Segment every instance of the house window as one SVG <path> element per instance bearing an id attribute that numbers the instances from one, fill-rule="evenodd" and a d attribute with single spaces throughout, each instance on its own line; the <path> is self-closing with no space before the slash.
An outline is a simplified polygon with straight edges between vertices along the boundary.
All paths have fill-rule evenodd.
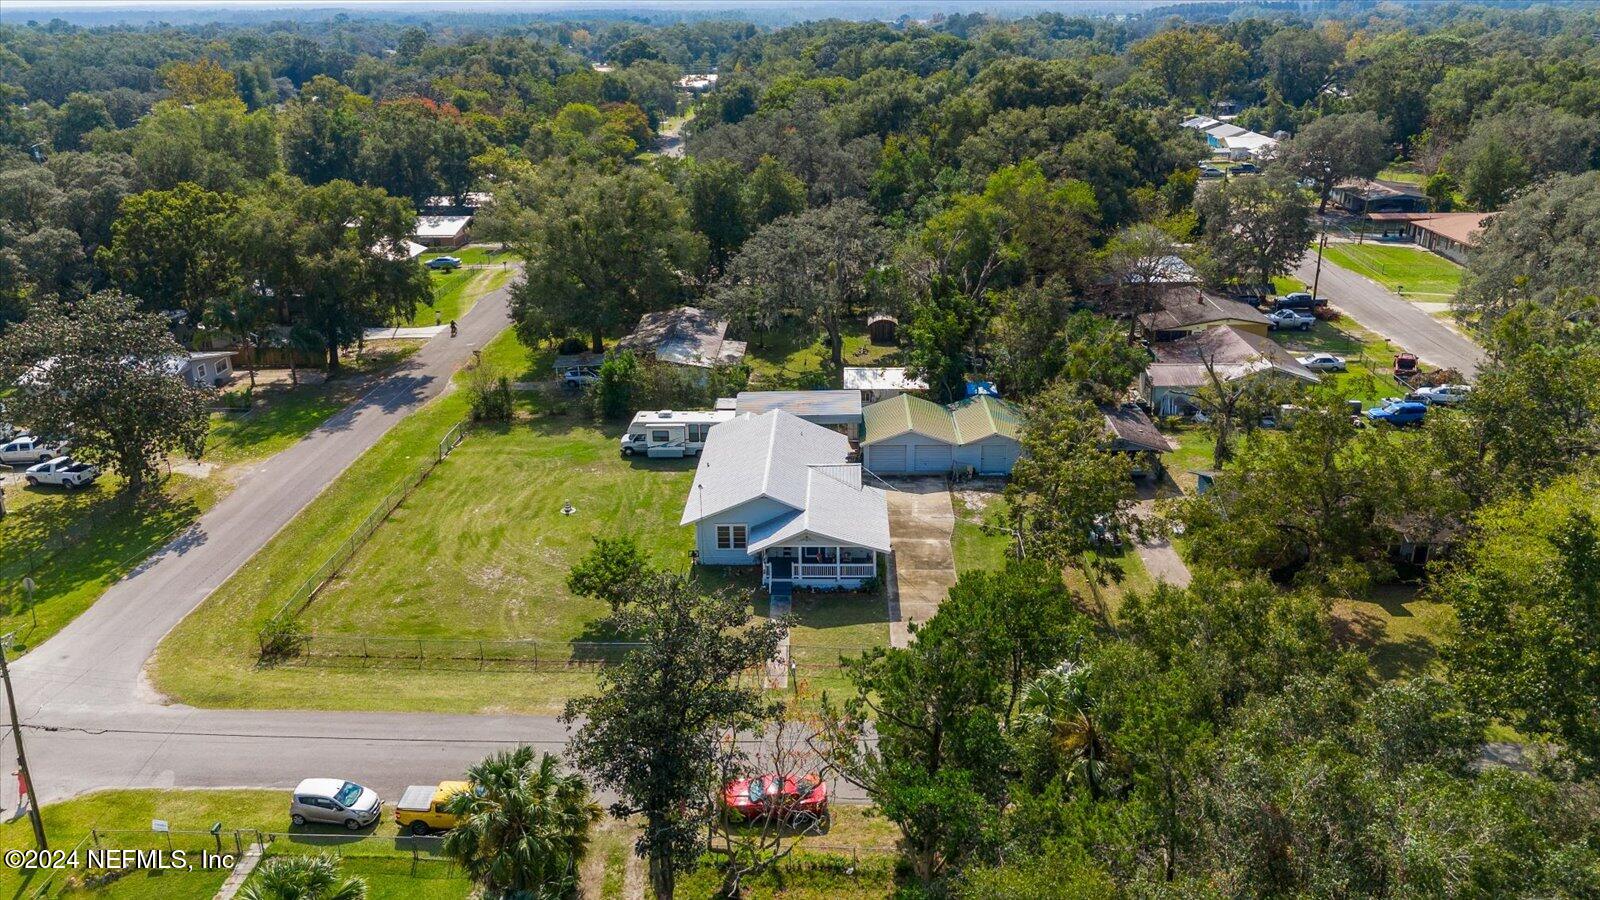
<path id="1" fill-rule="evenodd" d="M 670 433 L 665 430 L 656 430 L 651 432 L 651 442 L 660 444 L 670 442 Z"/>
<path id="2" fill-rule="evenodd" d="M 198 374 L 201 379 L 203 379 L 207 376 L 207 372 L 206 365 L 202 363 L 198 365 Z"/>
<path id="3" fill-rule="evenodd" d="M 873 551 L 865 548 L 853 547 L 842 547 L 840 551 L 840 562 L 849 565 L 872 564 L 873 560 Z"/>
<path id="4" fill-rule="evenodd" d="M 745 549 L 747 545 L 747 526 L 742 524 L 735 525 L 716 525 L 716 538 L 717 548 L 722 550 L 733 549 Z"/>
<path id="5" fill-rule="evenodd" d="M 803 564 L 836 564 L 838 557 L 838 549 L 834 547 L 809 547 L 802 547 L 802 555 L 801 559 Z"/>
<path id="6" fill-rule="evenodd" d="M 691 442 L 702 443 L 706 440 L 710 425 L 703 423 L 693 423 L 689 425 L 689 439 Z"/>

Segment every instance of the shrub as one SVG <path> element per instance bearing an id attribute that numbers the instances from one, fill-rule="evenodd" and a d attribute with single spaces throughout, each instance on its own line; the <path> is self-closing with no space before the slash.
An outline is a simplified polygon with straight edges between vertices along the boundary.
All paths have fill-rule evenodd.
<path id="1" fill-rule="evenodd" d="M 585 339 L 578 337 L 566 337 L 559 344 L 557 350 L 557 355 L 572 355 L 586 352 L 589 348 L 589 344 Z"/>
<path id="2" fill-rule="evenodd" d="M 303 624 L 295 617 L 276 617 L 265 625 L 258 633 L 260 661 L 268 664 L 295 657 L 300 655 L 309 641 L 309 636 Z"/>
<path id="3" fill-rule="evenodd" d="M 470 415 L 473 421 L 486 422 L 509 422 L 513 414 L 513 403 L 508 379 L 503 376 L 497 377 L 485 367 L 479 366 L 472 370 L 468 383 L 470 395 Z"/>

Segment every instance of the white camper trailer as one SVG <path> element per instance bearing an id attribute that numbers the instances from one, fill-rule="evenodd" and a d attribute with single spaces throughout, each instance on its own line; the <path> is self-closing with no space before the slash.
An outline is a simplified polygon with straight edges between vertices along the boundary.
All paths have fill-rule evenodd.
<path id="1" fill-rule="evenodd" d="M 620 451 L 623 456 L 642 455 L 654 458 L 675 458 L 698 455 L 712 426 L 730 420 L 736 413 L 732 410 L 709 410 L 687 411 L 661 410 L 637 412 L 626 433 L 619 439 Z"/>

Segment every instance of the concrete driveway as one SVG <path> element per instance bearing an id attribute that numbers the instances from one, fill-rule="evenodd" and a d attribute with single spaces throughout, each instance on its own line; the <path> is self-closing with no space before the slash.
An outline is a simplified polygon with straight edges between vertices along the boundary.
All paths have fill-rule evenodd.
<path id="1" fill-rule="evenodd" d="M 1487 358 L 1482 348 L 1425 311 L 1374 281 L 1345 269 L 1324 258 L 1317 292 L 1367 328 L 1395 344 L 1415 354 L 1423 361 L 1437 367 L 1454 368 L 1471 379 Z M 1308 285 L 1312 284 L 1316 266 L 1316 254 L 1308 253 L 1299 263 L 1294 275 Z"/>
<path id="2" fill-rule="evenodd" d="M 945 479 L 941 477 L 897 479 L 890 482 L 894 489 L 888 493 L 888 501 L 893 561 L 894 589 L 891 593 L 890 645 L 903 648 L 910 641 L 909 623 L 926 621 L 934 615 L 957 578 L 951 543 L 955 519 L 951 497 Z"/>

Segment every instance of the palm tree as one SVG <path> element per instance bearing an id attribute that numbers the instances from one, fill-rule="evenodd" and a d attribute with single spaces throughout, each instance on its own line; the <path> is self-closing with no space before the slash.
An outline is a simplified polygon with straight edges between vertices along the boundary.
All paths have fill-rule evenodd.
<path id="1" fill-rule="evenodd" d="M 473 789 L 457 793 L 447 803 L 447 811 L 458 817 L 458 823 L 445 840 L 443 850 L 492 896 L 570 897 L 576 895 L 578 867 L 587 849 L 590 827 L 601 815 L 600 807 L 591 801 L 588 787 L 580 776 L 560 773 L 555 755 L 536 756 L 531 748 L 524 746 L 494 754 L 467 770 Z"/>
<path id="2" fill-rule="evenodd" d="M 1101 797 L 1103 779 L 1111 754 L 1096 718 L 1088 683 L 1089 667 L 1067 660 L 1040 675 L 1024 692 L 1021 705 L 1023 726 L 1043 737 L 1053 756 L 1069 771 L 1081 771 L 1093 798 Z"/>
<path id="3" fill-rule="evenodd" d="M 342 878 L 339 859 L 328 853 L 309 856 L 288 856 L 272 858 L 264 861 L 238 895 L 243 900 L 364 900 L 367 896 L 367 884 L 358 877 Z"/>

